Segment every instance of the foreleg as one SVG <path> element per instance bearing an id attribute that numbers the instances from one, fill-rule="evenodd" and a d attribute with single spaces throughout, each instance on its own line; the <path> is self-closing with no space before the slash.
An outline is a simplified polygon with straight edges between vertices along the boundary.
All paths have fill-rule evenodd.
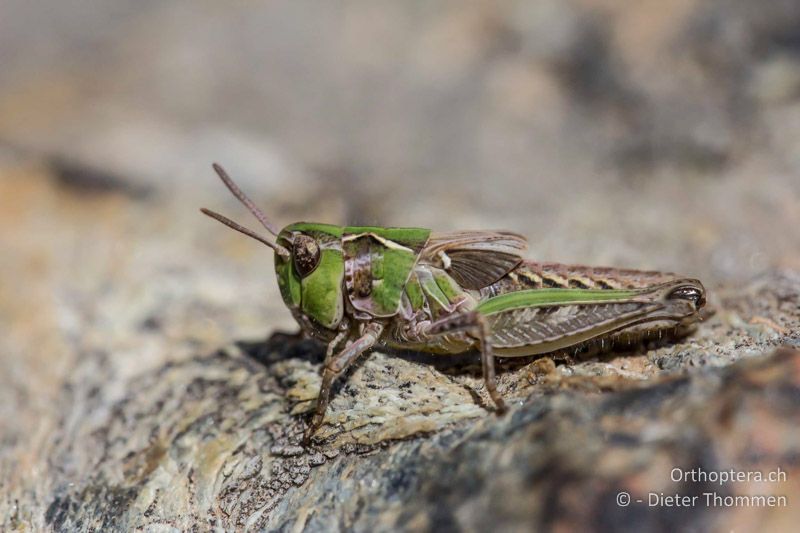
<path id="1" fill-rule="evenodd" d="M 326 353 L 323 366 L 323 369 L 327 367 L 333 357 L 337 347 L 349 336 L 349 323 L 345 320 L 343 320 L 339 328 L 339 332 L 328 344 L 326 348 Z"/>
<path id="2" fill-rule="evenodd" d="M 330 399 L 331 390 L 334 382 L 358 357 L 375 345 L 384 327 L 377 323 L 370 323 L 366 327 L 362 336 L 344 348 L 341 352 L 330 358 L 326 357 L 326 363 L 323 370 L 321 387 L 318 395 L 316 409 L 311 421 L 304 435 L 304 441 L 308 442 L 322 424 Z"/>

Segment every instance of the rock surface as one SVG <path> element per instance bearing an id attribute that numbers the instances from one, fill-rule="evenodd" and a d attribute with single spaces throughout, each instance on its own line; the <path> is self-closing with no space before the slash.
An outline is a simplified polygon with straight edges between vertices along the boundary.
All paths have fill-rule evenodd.
<path id="1" fill-rule="evenodd" d="M 0 318 L 0 529 L 6 531 L 407 530 L 528 531 L 532 528 L 624 530 L 790 530 L 800 519 L 800 158 L 799 10 L 796 2 L 769 1 L 754 10 L 749 2 L 576 2 L 349 3 L 341 11 L 301 2 L 193 7 L 127 2 L 38 5 L 9 0 L 0 23 Z M 315 447 L 298 446 L 304 419 L 319 386 L 320 347 L 273 333 L 295 328 L 277 293 L 269 252 L 198 215 L 201 204 L 246 220 L 207 166 L 221 160 L 274 219 L 423 226 L 443 229 L 505 227 L 530 236 L 532 258 L 670 270 L 701 277 L 717 312 L 685 340 L 569 359 L 504 361 L 498 383 L 512 410 L 501 418 L 490 412 L 474 355 L 449 358 L 373 353 L 341 382 Z M 673 470 L 784 472 L 783 480 L 719 483 L 672 479 Z M 705 495 L 786 497 L 786 506 L 706 504 Z M 651 493 L 699 498 L 691 506 L 647 505 Z M 626 507 L 615 499 L 623 491 L 634 500 Z"/>

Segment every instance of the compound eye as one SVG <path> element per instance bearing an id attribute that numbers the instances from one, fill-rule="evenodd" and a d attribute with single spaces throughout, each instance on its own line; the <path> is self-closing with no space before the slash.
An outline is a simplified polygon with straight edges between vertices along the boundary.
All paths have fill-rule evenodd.
<path id="1" fill-rule="evenodd" d="M 302 279 L 311 274 L 318 267 L 320 260 L 320 249 L 319 245 L 313 238 L 306 235 L 301 234 L 294 237 L 293 242 L 293 258 L 295 269 Z"/>

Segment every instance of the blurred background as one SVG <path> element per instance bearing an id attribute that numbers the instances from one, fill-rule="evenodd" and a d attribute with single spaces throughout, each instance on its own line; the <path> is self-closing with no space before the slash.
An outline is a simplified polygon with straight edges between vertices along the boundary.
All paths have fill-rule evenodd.
<path id="1" fill-rule="evenodd" d="M 115 193 L 121 200 L 161 206 L 171 225 L 199 226 L 213 240 L 220 232 L 194 213 L 198 200 L 241 214 L 209 169 L 211 160 L 222 163 L 280 224 L 302 218 L 338 222 L 427 225 L 441 229 L 506 226 L 529 235 L 535 256 L 567 261 L 601 261 L 686 270 L 722 277 L 749 275 L 773 262 L 791 262 L 800 238 L 796 232 L 800 158 L 800 5 L 794 1 L 701 1 L 381 2 L 106 2 L 96 1 L 33 3 L 3 0 L 0 22 L 0 131 L 4 186 L 32 187 L 33 174 L 50 174 L 40 185 L 56 194 Z M 61 227 L 83 223 L 64 212 L 41 212 L 42 225 Z M 11 189 L 2 196 L 18 206 L 25 191 Z M 104 227 L 113 221 L 98 215 L 94 223 Z"/>
<path id="2" fill-rule="evenodd" d="M 710 287 L 730 287 L 770 269 L 800 270 L 800 2 L 793 0 L 604 0 L 474 1 L 252 2 L 52 1 L 0 0 L 0 369 L 0 437 L 6 460 L 25 465 L 45 444 L 50 406 L 63 397 L 63 380 L 102 373 L 110 384 L 238 338 L 259 337 L 276 328 L 292 329 L 291 319 L 278 297 L 270 251 L 201 216 L 196 208 L 207 205 L 253 227 L 257 225 L 217 180 L 209 165 L 219 161 L 280 226 L 301 219 L 326 222 L 425 226 L 440 230 L 506 228 L 529 236 L 532 259 L 678 271 L 700 277 Z M 3 472 L 12 486 L 23 470 L 6 462 Z M 121 394 L 119 386 L 100 390 L 104 404 Z"/>

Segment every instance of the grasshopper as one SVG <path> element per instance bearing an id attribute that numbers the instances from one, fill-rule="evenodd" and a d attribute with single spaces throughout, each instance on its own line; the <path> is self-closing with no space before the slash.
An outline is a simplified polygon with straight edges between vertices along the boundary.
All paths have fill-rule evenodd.
<path id="1" fill-rule="evenodd" d="M 575 348 L 589 343 L 688 333 L 700 318 L 700 310 L 705 304 L 705 290 L 700 281 L 668 273 L 535 262 L 522 258 L 527 247 L 526 238 L 508 231 L 463 231 L 439 233 L 424 228 L 358 227 L 302 222 L 277 229 L 218 164 L 212 167 L 230 191 L 274 237 L 273 241 L 215 212 L 202 208 L 201 212 L 273 249 L 276 276 L 282 298 L 301 328 L 301 332 L 327 344 L 321 385 L 313 415 L 303 437 L 307 443 L 322 424 L 335 380 L 362 355 L 377 347 L 451 355 L 479 349 L 486 389 L 499 414 L 507 408 L 496 386 L 495 357 L 533 356 Z"/>

